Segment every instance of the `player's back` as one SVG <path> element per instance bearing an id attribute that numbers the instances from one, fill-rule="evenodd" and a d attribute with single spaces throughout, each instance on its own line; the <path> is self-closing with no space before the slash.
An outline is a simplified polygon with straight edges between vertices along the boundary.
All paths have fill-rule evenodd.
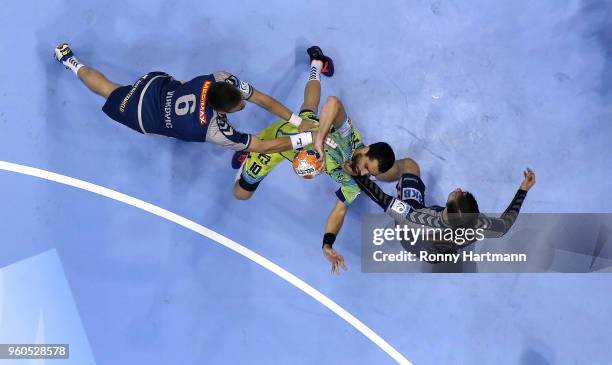
<path id="1" fill-rule="evenodd" d="M 330 137 L 336 142 L 337 147 L 333 149 L 330 148 L 326 149 L 326 172 L 335 180 L 340 183 L 350 180 L 350 175 L 344 173 L 341 167 L 344 162 L 351 160 L 355 151 L 359 148 L 365 146 L 359 132 L 353 125 L 351 120 L 348 116 L 343 123 L 338 128 L 334 128 L 330 134 Z"/>
<path id="2" fill-rule="evenodd" d="M 187 141 L 205 141 L 209 121 L 214 117 L 216 113 L 206 102 L 208 90 L 215 80 L 213 74 L 199 76 L 189 81 L 183 83 L 173 79 L 171 82 L 167 83 L 161 92 L 161 126 L 166 129 L 164 135 Z"/>

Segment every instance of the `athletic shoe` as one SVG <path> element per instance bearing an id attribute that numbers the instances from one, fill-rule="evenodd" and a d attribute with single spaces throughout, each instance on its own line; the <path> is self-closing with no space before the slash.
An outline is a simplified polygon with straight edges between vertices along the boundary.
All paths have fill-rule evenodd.
<path id="1" fill-rule="evenodd" d="M 329 77 L 333 76 L 334 72 L 334 67 L 333 60 L 329 57 L 324 55 L 320 47 L 316 46 L 312 46 L 306 50 L 308 54 L 311 62 L 314 60 L 319 60 L 323 62 L 323 66 L 321 70 L 321 73 L 326 76 Z"/>

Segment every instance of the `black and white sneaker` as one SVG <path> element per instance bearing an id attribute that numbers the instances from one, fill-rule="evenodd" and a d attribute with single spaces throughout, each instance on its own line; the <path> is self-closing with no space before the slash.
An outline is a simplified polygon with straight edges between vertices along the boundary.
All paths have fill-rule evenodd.
<path id="1" fill-rule="evenodd" d="M 62 63 L 74 55 L 71 49 L 67 43 L 61 43 L 55 47 L 54 52 L 55 59 L 59 62 Z"/>
<path id="2" fill-rule="evenodd" d="M 68 69 L 70 69 L 78 66 L 79 64 L 73 52 L 67 43 L 62 43 L 55 47 L 54 52 L 54 57 L 57 61 L 61 63 Z"/>

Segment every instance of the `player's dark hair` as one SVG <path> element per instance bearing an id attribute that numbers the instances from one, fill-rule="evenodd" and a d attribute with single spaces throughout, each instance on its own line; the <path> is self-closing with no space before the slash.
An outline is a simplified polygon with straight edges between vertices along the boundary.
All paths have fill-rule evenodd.
<path id="1" fill-rule="evenodd" d="M 378 143 L 371 144 L 366 155 L 369 158 L 378 160 L 379 164 L 379 170 L 381 174 L 389 170 L 393 165 L 395 161 L 395 155 L 393 150 L 390 145 L 384 142 L 376 142 Z"/>
<path id="2" fill-rule="evenodd" d="M 227 112 L 237 106 L 240 102 L 242 98 L 240 91 L 230 84 L 226 82 L 216 82 L 211 85 L 207 95 L 207 99 L 209 104 L 216 110 L 224 112 Z"/>
<path id="3" fill-rule="evenodd" d="M 450 225 L 455 228 L 473 228 L 478 220 L 479 208 L 475 198 L 470 192 L 463 192 L 459 198 L 447 202 L 446 206 Z"/>

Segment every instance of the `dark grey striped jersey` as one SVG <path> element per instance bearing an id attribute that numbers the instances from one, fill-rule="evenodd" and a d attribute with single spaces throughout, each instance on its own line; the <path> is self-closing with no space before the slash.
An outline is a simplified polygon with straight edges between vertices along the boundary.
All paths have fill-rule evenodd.
<path id="1" fill-rule="evenodd" d="M 404 225 L 408 228 L 421 228 L 425 227 L 446 229 L 447 228 L 454 228 L 443 220 L 443 207 L 435 206 L 418 209 L 414 209 L 408 204 L 385 193 L 376 183 L 365 176 L 353 177 L 363 192 L 382 208 L 387 214 L 394 218 L 397 224 Z M 489 217 L 483 214 L 479 214 L 476 225 L 472 228 L 477 229 L 481 229 L 485 237 L 490 238 L 495 238 L 500 237 L 507 233 L 516 220 L 527 192 L 523 190 L 518 190 L 507 209 L 499 218 Z"/>

